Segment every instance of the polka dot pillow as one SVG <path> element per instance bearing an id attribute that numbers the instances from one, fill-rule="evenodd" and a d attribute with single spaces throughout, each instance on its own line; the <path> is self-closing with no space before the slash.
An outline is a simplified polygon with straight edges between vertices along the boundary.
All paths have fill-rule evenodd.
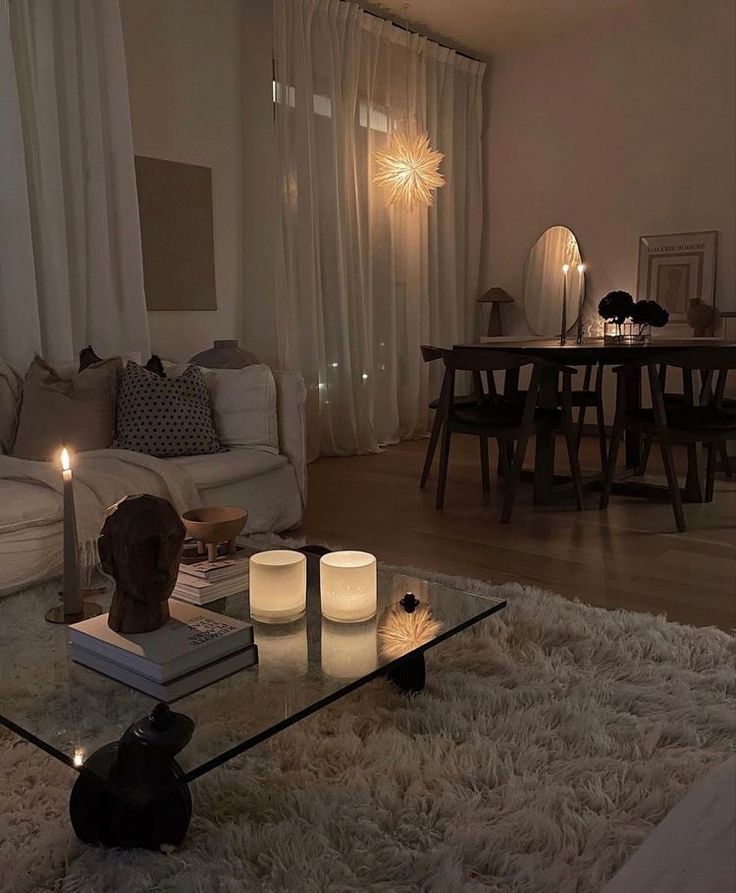
<path id="1" fill-rule="evenodd" d="M 220 442 L 213 422 L 210 396 L 204 379 L 199 369 L 191 365 L 176 379 L 164 379 L 131 361 L 125 367 L 118 397 L 116 427 L 115 448 L 131 450 L 162 458 L 216 453 L 227 449 Z"/>

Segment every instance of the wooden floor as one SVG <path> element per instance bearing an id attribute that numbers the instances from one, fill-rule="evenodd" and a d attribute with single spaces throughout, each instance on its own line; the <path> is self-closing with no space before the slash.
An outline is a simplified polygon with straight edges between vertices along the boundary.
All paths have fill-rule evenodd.
<path id="1" fill-rule="evenodd" d="M 434 510 L 435 474 L 424 492 L 417 486 L 427 441 L 404 442 L 377 455 L 320 459 L 309 467 L 309 503 L 300 532 L 312 540 L 368 549 L 384 561 L 499 582 L 512 580 L 537 585 L 595 605 L 661 613 L 676 621 L 731 629 L 736 627 L 736 482 L 718 474 L 714 503 L 685 505 L 688 533 L 676 534 L 670 503 L 614 495 L 607 513 L 598 510 L 598 492 L 587 492 L 585 511 L 578 513 L 570 502 L 538 509 L 531 505 L 531 485 L 522 482 L 510 525 L 499 525 L 499 489 L 482 499 L 477 439 L 458 436 L 453 444 L 445 510 Z M 596 442 L 584 437 L 581 455 L 583 470 L 595 471 Z M 656 476 L 661 470 L 653 456 L 650 472 Z"/>

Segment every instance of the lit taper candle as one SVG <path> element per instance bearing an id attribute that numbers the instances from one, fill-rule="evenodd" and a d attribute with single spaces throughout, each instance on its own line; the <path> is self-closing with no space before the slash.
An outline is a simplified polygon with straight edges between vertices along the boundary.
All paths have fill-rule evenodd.
<path id="1" fill-rule="evenodd" d="M 73 479 L 69 451 L 64 447 L 61 452 L 61 459 L 63 483 L 63 607 L 65 615 L 81 615 L 83 611 L 83 604 L 80 586 L 78 544 L 73 483 Z"/>
<path id="2" fill-rule="evenodd" d="M 565 263 L 562 268 L 563 276 L 563 287 L 562 310 L 561 320 L 560 343 L 563 346 L 566 342 L 567 320 L 567 276 L 569 269 L 569 264 Z"/>
<path id="3" fill-rule="evenodd" d="M 585 268 L 583 262 L 577 265 L 577 269 L 579 280 L 579 297 L 578 306 L 577 329 L 577 344 L 583 344 L 583 317 L 584 295 L 584 274 Z"/>

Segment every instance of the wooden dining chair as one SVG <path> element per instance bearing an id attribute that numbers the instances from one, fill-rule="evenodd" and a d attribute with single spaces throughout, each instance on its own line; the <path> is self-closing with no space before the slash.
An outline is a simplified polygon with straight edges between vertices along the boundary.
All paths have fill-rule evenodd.
<path id="1" fill-rule="evenodd" d="M 576 450 L 579 450 L 588 407 L 594 409 L 596 417 L 596 424 L 599 452 L 602 472 L 605 472 L 607 461 L 607 437 L 605 425 L 605 417 L 603 397 L 604 365 L 600 361 L 596 366 L 594 380 L 593 376 L 593 367 L 591 363 L 584 367 L 584 374 L 582 389 L 573 389 L 571 395 L 573 407 L 578 407 L 578 414 L 576 430 Z"/>
<path id="2" fill-rule="evenodd" d="M 686 530 L 681 493 L 676 473 L 672 446 L 678 443 L 687 447 L 697 475 L 697 443 L 707 445 L 705 495 L 705 501 L 712 501 L 713 497 L 717 449 L 729 440 L 736 439 L 736 413 L 723 406 L 727 377 L 736 367 L 736 349 L 714 353 L 707 348 L 672 351 L 653 360 L 643 360 L 616 367 L 617 381 L 616 413 L 611 437 L 609 454 L 600 506 L 602 510 L 608 507 L 615 474 L 618 452 L 625 431 L 632 430 L 659 444 L 677 529 L 680 533 Z M 632 408 L 626 405 L 624 373 L 633 367 L 647 367 L 652 400 L 652 408 Z M 683 401 L 675 405 L 665 402 L 664 381 L 660 366 L 679 368 L 684 376 Z M 693 373 L 698 370 L 706 376 L 709 372 L 714 383 L 708 394 L 701 391 L 701 399 L 696 403 Z"/>
<path id="3" fill-rule="evenodd" d="M 693 380 L 692 371 L 682 369 L 682 391 L 674 391 L 668 390 L 668 368 L 665 363 L 659 362 L 657 373 L 665 408 L 670 409 L 690 405 L 704 405 L 712 393 L 713 370 L 699 370 L 701 379 L 700 388 L 696 397 L 696 391 Z M 643 436 L 640 459 L 636 471 L 637 475 L 645 475 L 647 470 L 653 442 L 651 437 Z M 696 444 L 689 444 L 688 449 L 688 459 L 691 464 L 697 464 Z M 724 409 L 728 401 L 724 397 Z M 725 450 L 725 443 L 721 448 Z"/>
<path id="4" fill-rule="evenodd" d="M 443 352 L 445 371 L 438 411 L 442 433 L 439 474 L 436 502 L 437 509 L 443 509 L 448 473 L 450 447 L 453 434 L 471 434 L 479 437 L 481 444 L 481 468 L 484 492 L 490 490 L 490 476 L 487 447 L 488 440 L 492 438 L 513 449 L 513 456 L 504 479 L 505 486 L 500 523 L 509 523 L 529 441 L 543 426 L 549 426 L 564 433 L 578 510 L 583 509 L 582 484 L 578 462 L 572 413 L 571 380 L 576 370 L 546 359 L 532 358 L 525 354 L 496 351 L 488 349 L 457 348 Z M 486 400 L 477 405 L 460 404 L 454 393 L 457 373 L 463 372 L 492 374 L 496 371 L 517 371 L 526 366 L 532 366 L 530 381 L 523 401 L 505 398 Z M 563 379 L 560 407 L 544 408 L 539 405 L 541 374 L 543 367 L 554 369 Z"/>
<path id="5" fill-rule="evenodd" d="M 434 417 L 420 482 L 420 488 L 424 488 L 429 478 L 442 426 L 442 420 L 438 410 L 440 402 L 439 396 L 429 402 L 429 409 L 435 411 Z M 457 397 L 458 405 L 475 405 L 482 401 L 485 396 L 496 396 L 495 382 L 492 373 L 486 378 L 485 388 L 482 380 L 480 372 L 474 372 L 472 377 L 473 383 L 473 390 L 471 394 Z M 442 359 L 446 349 L 430 345 L 421 345 L 420 349 L 423 361 L 429 363 Z"/>

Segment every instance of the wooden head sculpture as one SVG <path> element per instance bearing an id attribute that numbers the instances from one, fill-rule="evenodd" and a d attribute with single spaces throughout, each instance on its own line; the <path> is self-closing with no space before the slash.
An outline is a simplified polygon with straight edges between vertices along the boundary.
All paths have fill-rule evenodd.
<path id="1" fill-rule="evenodd" d="M 116 586 L 108 617 L 108 626 L 117 632 L 128 634 L 152 631 L 162 626 L 169 618 L 168 599 L 175 585 L 185 537 L 185 529 L 178 514 L 167 500 L 153 495 L 135 495 L 126 497 L 115 505 L 106 519 L 97 543 L 103 570 L 115 579 Z"/>

